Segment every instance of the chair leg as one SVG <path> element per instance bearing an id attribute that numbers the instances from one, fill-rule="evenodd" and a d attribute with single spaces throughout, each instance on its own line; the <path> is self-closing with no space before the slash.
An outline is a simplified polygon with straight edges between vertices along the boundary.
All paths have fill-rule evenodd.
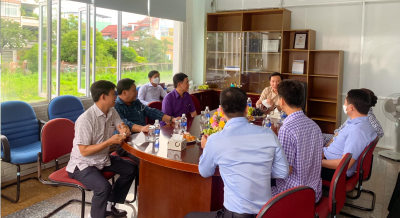
<path id="1" fill-rule="evenodd" d="M 365 211 L 373 211 L 375 207 L 376 195 L 374 192 L 368 190 L 362 189 L 361 192 L 366 193 L 372 195 L 373 198 L 371 207 L 369 208 L 362 207 L 360 206 L 347 203 L 345 203 L 345 206 L 347 206 L 357 209 Z"/>
<path id="2" fill-rule="evenodd" d="M 17 181 L 15 182 L 2 187 L 1 186 L 1 190 L 2 190 L 8 187 L 15 185 L 17 185 L 17 188 L 16 199 L 13 199 L 9 197 L 2 194 L 1 195 L 2 198 L 4 198 L 12 203 L 17 203 L 19 201 L 20 195 L 20 183 L 23 182 L 27 181 L 31 179 L 35 179 L 38 180 L 38 178 L 36 177 L 32 177 L 26 178 L 22 180 L 20 178 L 20 165 L 16 165 L 17 167 Z"/>
<path id="3" fill-rule="evenodd" d="M 351 214 L 350 214 L 343 212 L 338 213 L 340 214 L 348 217 L 355 218 L 362 218 Z"/>
<path id="4" fill-rule="evenodd" d="M 134 199 L 131 201 L 125 200 L 125 204 L 126 203 L 130 204 L 136 201 L 137 197 L 137 193 L 138 183 L 138 178 L 139 180 L 138 176 L 136 176 L 135 181 L 135 192 L 134 190 L 135 194 Z"/>
<path id="5" fill-rule="evenodd" d="M 85 193 L 84 189 L 80 188 L 82 195 L 82 200 L 72 199 L 65 203 L 48 214 L 49 215 L 44 216 L 44 218 L 49 218 L 51 217 L 60 211 L 64 208 L 72 203 L 78 202 L 81 203 L 81 218 L 84 218 L 85 210 L 85 204 L 91 204 L 91 202 L 86 202 L 85 199 Z"/>

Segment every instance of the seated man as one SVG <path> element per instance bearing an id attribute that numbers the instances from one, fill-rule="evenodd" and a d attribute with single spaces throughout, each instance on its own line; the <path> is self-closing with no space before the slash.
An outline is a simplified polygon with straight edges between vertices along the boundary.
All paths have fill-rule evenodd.
<path id="1" fill-rule="evenodd" d="M 347 177 L 351 177 L 355 173 L 357 166 L 357 160 L 363 151 L 370 143 L 376 139 L 377 135 L 376 131 L 372 126 L 367 115 L 370 108 L 370 97 L 368 93 L 360 89 L 354 89 L 349 91 L 343 106 L 344 113 L 351 119 L 346 122 L 345 126 L 334 139 L 332 143 L 327 147 L 323 147 L 323 155 L 321 176 L 323 180 L 331 181 L 335 171 L 335 170 L 346 153 L 351 153 L 352 155 L 347 172 Z"/>
<path id="2" fill-rule="evenodd" d="M 250 124 L 246 118 L 248 109 L 247 102 L 247 95 L 242 89 L 231 87 L 221 91 L 220 100 L 222 109 L 225 114 L 228 121 L 223 130 L 208 137 L 204 135 L 200 144 L 204 150 L 199 163 L 199 172 L 204 177 L 209 177 L 213 175 L 217 166 L 224 182 L 224 208 L 218 211 L 210 212 L 193 212 L 186 215 L 185 218 L 196 218 L 249 217 L 254 218 L 264 205 L 271 197 L 271 178 L 287 178 L 289 171 L 288 164 L 284 153 L 277 137 L 274 132 L 270 129 Z"/>
<path id="3" fill-rule="evenodd" d="M 160 85 L 158 85 L 160 82 L 160 73 L 154 70 L 149 72 L 148 77 L 150 82 L 140 87 L 138 94 L 138 97 L 142 104 L 147 105 L 151 102 L 156 101 L 160 101 L 160 97 L 164 98 L 167 94 L 164 90 Z"/>
<path id="4" fill-rule="evenodd" d="M 125 78 L 120 80 L 117 85 L 117 89 L 118 97 L 116 101 L 115 108 L 121 118 L 129 128 L 131 132 L 135 133 L 140 132 L 149 132 L 149 125 L 146 124 L 146 117 L 154 120 L 158 119 L 159 121 L 174 122 L 176 118 L 166 115 L 162 112 L 156 109 L 147 106 L 142 104 L 140 100 L 136 99 L 137 92 L 136 89 L 135 81 L 129 78 Z M 137 163 L 139 163 L 139 158 L 136 157 L 127 152 L 119 145 L 117 145 L 117 151 L 118 155 L 125 157 L 126 156 L 133 160 Z"/>
<path id="5" fill-rule="evenodd" d="M 379 138 L 381 138 L 384 136 L 384 132 L 382 127 L 373 112 L 372 106 L 373 107 L 375 107 L 378 98 L 377 97 L 372 91 L 368 89 L 362 88 L 361 90 L 365 91 L 366 92 L 370 95 L 371 99 L 370 109 L 369 109 L 368 113 L 368 117 L 371 124 L 375 130 Z M 337 136 L 340 131 L 341 130 L 345 127 L 346 123 L 351 119 L 349 117 L 339 128 L 334 131 L 334 134 L 323 134 L 325 139 L 324 140 L 324 144 L 326 147 L 333 142 L 334 135 L 335 136 Z"/>
<path id="6" fill-rule="evenodd" d="M 189 113 L 193 117 L 198 116 L 191 97 L 188 92 L 189 86 L 188 76 L 183 73 L 179 73 L 174 75 L 173 79 L 175 90 L 168 94 L 164 99 L 162 105 L 162 111 L 167 115 L 174 117 L 181 117 L 185 113 L 187 117 Z M 165 123 L 161 124 L 164 125 Z"/>
<path id="7" fill-rule="evenodd" d="M 322 196 L 322 181 L 320 176 L 321 170 L 321 165 L 320 160 L 322 155 L 323 137 L 320 129 L 318 125 L 304 114 L 302 110 L 302 106 L 304 101 L 304 89 L 300 82 L 293 80 L 288 80 L 280 83 L 278 87 L 278 94 L 279 98 L 278 103 L 281 109 L 288 115 L 279 131 L 278 137 L 285 152 L 289 164 L 290 174 L 287 179 L 276 179 L 276 187 L 272 187 L 272 194 L 276 195 L 288 189 L 298 186 L 310 186 L 315 192 L 315 199 L 317 203 Z"/>
<path id="8" fill-rule="evenodd" d="M 75 179 L 94 192 L 92 200 L 90 217 L 95 218 L 105 218 L 106 216 L 121 217 L 125 217 L 126 211 L 117 210 L 111 203 L 118 203 L 123 204 L 138 170 L 138 167 L 131 162 L 123 159 L 121 157 L 109 155 L 109 145 L 122 143 L 130 133 L 129 128 L 123 123 L 118 114 L 113 107 L 115 104 L 115 84 L 108 81 L 101 80 L 92 84 L 91 89 L 91 94 L 95 104 L 83 113 L 77 120 L 75 124 L 75 136 L 69 162 L 66 169 L 70 178 Z M 109 182 L 103 177 L 102 172 L 112 172 L 120 175 L 113 189 Z M 112 135 L 116 129 L 120 134 Z"/>

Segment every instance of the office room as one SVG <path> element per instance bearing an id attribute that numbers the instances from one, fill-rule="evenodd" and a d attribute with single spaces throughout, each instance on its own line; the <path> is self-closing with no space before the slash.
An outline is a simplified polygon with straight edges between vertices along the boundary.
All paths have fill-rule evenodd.
<path id="1" fill-rule="evenodd" d="M 75 218 L 135 217 L 142 218 L 295 218 L 334 217 L 394 218 L 400 215 L 400 0 L 1 0 L 1 130 L 1 217 L 12 218 L 70 217 Z"/>

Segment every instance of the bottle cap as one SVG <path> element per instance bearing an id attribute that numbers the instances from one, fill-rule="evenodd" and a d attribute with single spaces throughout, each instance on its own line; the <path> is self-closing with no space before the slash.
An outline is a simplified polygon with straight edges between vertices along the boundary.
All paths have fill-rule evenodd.
<path id="1" fill-rule="evenodd" d="M 159 124 L 159 120 L 157 118 L 155 121 L 155 124 Z"/>
<path id="2" fill-rule="evenodd" d="M 186 117 L 186 114 L 182 114 L 182 117 Z"/>

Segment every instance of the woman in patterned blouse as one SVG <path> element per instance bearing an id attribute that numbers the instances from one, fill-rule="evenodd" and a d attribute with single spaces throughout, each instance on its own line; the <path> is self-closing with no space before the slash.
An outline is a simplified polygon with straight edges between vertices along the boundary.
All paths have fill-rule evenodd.
<path id="1" fill-rule="evenodd" d="M 384 134 L 382 127 L 374 114 L 373 111 L 372 107 L 373 107 L 376 105 L 377 101 L 377 96 L 371 90 L 363 88 L 362 90 L 366 92 L 370 95 L 371 99 L 371 107 L 369 110 L 368 114 L 369 120 L 371 124 L 375 130 L 379 138 L 382 138 Z M 334 136 L 338 136 L 337 135 L 340 131 L 340 130 L 344 128 L 349 118 L 339 127 L 339 128 L 334 131 L 334 135 L 332 134 L 323 134 L 324 136 L 324 142 L 325 146 L 327 146 L 331 143 L 332 143 Z"/>

